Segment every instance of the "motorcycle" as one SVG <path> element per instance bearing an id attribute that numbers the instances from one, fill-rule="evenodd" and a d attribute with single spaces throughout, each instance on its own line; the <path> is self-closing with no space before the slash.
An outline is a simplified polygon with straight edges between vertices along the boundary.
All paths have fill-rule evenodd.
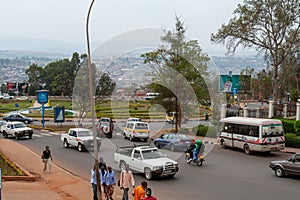
<path id="1" fill-rule="evenodd" d="M 192 156 L 190 152 L 186 150 L 185 153 L 186 153 L 185 158 L 186 163 L 190 164 L 193 163 L 199 166 L 203 166 L 202 165 L 205 160 L 204 159 L 205 157 L 203 153 L 199 153 L 198 158 L 195 160 L 193 160 L 193 154 Z"/>

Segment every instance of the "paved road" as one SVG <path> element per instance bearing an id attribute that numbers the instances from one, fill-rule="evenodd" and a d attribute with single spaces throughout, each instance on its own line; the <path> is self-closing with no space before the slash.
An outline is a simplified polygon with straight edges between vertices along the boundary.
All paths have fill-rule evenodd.
<path id="1" fill-rule="evenodd" d="M 241 200 L 266 199 L 278 200 L 287 199 L 298 198 L 300 194 L 299 186 L 300 178 L 293 177 L 279 178 L 275 177 L 274 173 L 267 167 L 270 160 L 274 160 L 287 158 L 290 155 L 283 153 L 274 153 L 268 156 L 259 154 L 248 156 L 242 152 L 229 149 L 225 149 L 215 146 L 213 150 L 206 156 L 206 161 L 202 167 L 192 165 L 184 164 L 183 153 L 177 152 L 171 152 L 167 150 L 161 150 L 170 157 L 178 160 L 180 169 L 179 173 L 173 179 L 161 179 L 150 181 L 149 184 L 152 188 L 155 195 L 164 200 L 179 199 L 197 199 L 214 200 L 219 199 L 232 200 L 236 199 Z M 49 145 L 52 149 L 55 162 L 75 174 L 87 179 L 89 178 L 89 170 L 93 163 L 93 159 L 92 154 L 87 152 L 83 153 L 79 152 L 74 148 L 64 149 L 60 141 L 59 136 L 51 133 L 47 133 L 37 134 L 31 140 L 25 139 L 18 142 L 29 147 L 38 152 L 42 151 L 45 145 Z M 123 139 L 121 135 L 117 134 L 111 139 L 104 139 L 100 154 L 111 165 L 116 168 L 112 160 L 113 151 L 116 144 L 130 144 L 131 142 Z M 138 183 L 146 178 L 139 174 L 134 176 Z"/>

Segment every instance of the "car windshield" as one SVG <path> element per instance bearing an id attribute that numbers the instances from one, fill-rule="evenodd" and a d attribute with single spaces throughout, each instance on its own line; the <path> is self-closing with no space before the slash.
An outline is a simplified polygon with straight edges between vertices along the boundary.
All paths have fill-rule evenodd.
<path id="1" fill-rule="evenodd" d="M 104 118 L 102 119 L 100 119 L 100 123 L 106 122 L 110 122 L 110 119 Z"/>
<path id="2" fill-rule="evenodd" d="M 78 133 L 78 137 L 92 136 L 92 132 L 90 131 L 79 131 Z"/>
<path id="3" fill-rule="evenodd" d="M 137 123 L 136 125 L 136 129 L 148 129 L 148 124 L 146 123 Z"/>
<path id="4" fill-rule="evenodd" d="M 182 134 L 177 134 L 177 138 L 180 139 L 188 139 L 188 137 L 186 135 Z"/>
<path id="5" fill-rule="evenodd" d="M 283 128 L 281 124 L 272 124 L 270 125 L 264 125 L 262 128 L 262 136 L 263 138 L 270 137 L 275 137 L 282 136 L 284 135 Z"/>
<path id="6" fill-rule="evenodd" d="M 160 158 L 164 157 L 164 155 L 156 149 L 150 149 L 152 150 L 148 150 L 142 151 L 143 157 L 143 159 L 153 159 Z"/>
<path id="7" fill-rule="evenodd" d="M 23 128 L 27 126 L 23 123 L 17 123 L 19 124 L 15 124 L 14 127 L 17 128 Z"/>

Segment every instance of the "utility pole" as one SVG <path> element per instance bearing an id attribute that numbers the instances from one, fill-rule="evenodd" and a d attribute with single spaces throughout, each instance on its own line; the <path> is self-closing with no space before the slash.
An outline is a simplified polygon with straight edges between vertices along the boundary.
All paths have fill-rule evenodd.
<path id="1" fill-rule="evenodd" d="M 98 199 L 102 200 L 102 194 L 100 180 L 99 168 L 98 159 L 98 148 L 96 135 L 95 116 L 95 109 L 94 94 L 94 90 L 93 75 L 91 61 L 90 45 L 89 36 L 89 18 L 91 10 L 95 0 L 92 0 L 92 1 L 89 8 L 86 21 L 86 36 L 87 40 L 88 58 L 89 80 L 90 102 L 91 104 L 92 124 L 93 130 L 94 155 L 95 165 L 96 173 L 96 177 L 98 192 Z"/>

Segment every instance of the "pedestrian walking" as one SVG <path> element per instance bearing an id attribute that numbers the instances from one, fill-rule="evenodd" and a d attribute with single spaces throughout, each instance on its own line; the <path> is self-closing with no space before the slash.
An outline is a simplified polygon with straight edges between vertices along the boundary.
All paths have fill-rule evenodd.
<path id="1" fill-rule="evenodd" d="M 102 157 L 100 157 L 99 160 L 99 168 L 101 172 L 102 177 L 104 177 L 105 174 L 107 170 L 106 161 L 105 163 Z M 104 193 L 105 193 L 106 187 L 105 188 L 106 184 L 104 179 L 102 180 L 101 180 Z"/>
<path id="2" fill-rule="evenodd" d="M 151 188 L 147 188 L 145 194 L 146 192 L 146 197 L 142 200 L 157 200 L 157 198 L 153 196 L 152 197 L 152 192 Z"/>
<path id="3" fill-rule="evenodd" d="M 128 197 L 128 192 L 130 187 L 132 187 L 134 188 L 135 183 L 134 178 L 132 173 L 129 169 L 129 165 L 127 163 L 125 166 L 125 170 L 121 172 L 120 177 L 120 189 L 123 189 L 123 196 L 122 200 L 126 200 L 130 199 Z"/>
<path id="4" fill-rule="evenodd" d="M 41 158 L 44 164 L 43 172 L 46 173 L 47 171 L 47 167 L 48 169 L 50 174 L 52 173 L 51 168 L 51 162 L 53 159 L 49 146 L 46 146 L 45 149 L 42 154 Z"/>
<path id="5" fill-rule="evenodd" d="M 107 169 L 106 162 L 105 163 L 102 157 L 100 157 L 99 160 L 99 169 L 101 170 L 102 174 L 103 175 L 104 175 Z"/>
<path id="6" fill-rule="evenodd" d="M 134 200 L 143 200 L 145 198 L 145 194 L 147 187 L 147 183 L 146 181 L 142 181 L 141 185 L 136 187 L 133 192 L 133 194 Z"/>
<path id="7" fill-rule="evenodd" d="M 91 170 L 91 176 L 90 181 L 92 186 L 93 192 L 93 200 L 98 200 L 97 187 L 96 171 L 96 167 L 95 164 Z M 100 180 L 102 180 L 102 177 L 100 169 L 99 172 Z"/>
<path id="8" fill-rule="evenodd" d="M 109 200 L 113 200 L 112 196 L 113 196 L 114 189 L 115 183 L 116 185 L 116 180 L 114 171 L 112 170 L 111 166 L 108 166 L 103 179 L 105 183 L 105 191 L 104 189 L 106 199 Z"/>

